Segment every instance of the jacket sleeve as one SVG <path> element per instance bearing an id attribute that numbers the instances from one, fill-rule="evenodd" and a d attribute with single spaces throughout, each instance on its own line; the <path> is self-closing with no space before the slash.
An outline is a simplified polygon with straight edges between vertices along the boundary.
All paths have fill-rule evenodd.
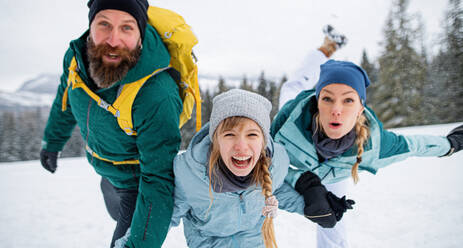
<path id="1" fill-rule="evenodd" d="M 166 74 L 160 74 L 156 76 L 156 81 L 150 83 L 153 88 L 146 90 L 142 89 L 144 95 L 136 98 L 137 103 L 134 115 L 139 117 L 134 126 L 138 132 L 137 141 L 137 146 L 139 153 L 141 175 L 139 186 L 139 192 L 131 227 L 131 235 L 125 246 L 132 247 L 148 247 L 152 248 L 161 247 L 166 237 L 173 211 L 174 180 L 173 167 L 173 161 L 178 152 L 180 143 L 179 116 L 182 109 L 182 104 L 176 89 L 170 90 L 162 87 L 176 83 Z"/>
<path id="2" fill-rule="evenodd" d="M 60 83 L 58 87 L 56 96 L 52 105 L 44 133 L 42 144 L 42 148 L 48 151 L 54 152 L 62 150 L 65 144 L 72 134 L 72 132 L 76 124 L 76 121 L 72 113 L 72 110 L 68 99 L 67 103 L 67 107 L 66 111 L 62 111 L 62 100 L 65 90 L 67 86 L 68 70 L 68 66 L 69 64 L 65 61 L 70 61 L 69 57 L 72 58 L 72 54 L 69 50 L 66 54 L 64 59 L 63 66 L 63 73 L 60 79 Z"/>
<path id="3" fill-rule="evenodd" d="M 294 188 L 296 184 L 296 183 L 299 178 L 305 171 L 300 169 L 296 169 L 291 167 L 288 168 L 288 173 L 286 177 L 285 178 L 285 182 L 289 184 L 290 186 Z"/>
<path id="4" fill-rule="evenodd" d="M 280 110 L 284 104 L 288 101 L 293 99 L 302 91 L 314 88 L 319 78 L 320 70 L 320 65 L 326 62 L 327 60 L 326 56 L 322 52 L 318 50 L 313 50 L 306 55 L 301 65 L 289 78 L 282 86 L 280 91 L 279 106 Z"/>
<path id="5" fill-rule="evenodd" d="M 174 163 L 175 186 L 174 201 L 174 208 L 170 226 L 178 226 L 182 217 L 187 213 L 190 208 L 186 201 L 186 197 L 184 188 L 182 185 L 182 181 L 186 179 L 182 175 L 186 168 L 184 168 L 185 159 L 184 154 L 180 154 L 175 158 Z"/>
<path id="6" fill-rule="evenodd" d="M 283 210 L 290 212 L 297 213 L 303 215 L 303 210 L 305 205 L 304 200 L 302 195 L 301 195 L 292 187 L 286 182 L 284 182 L 274 193 L 274 194 L 279 202 L 279 203 L 278 207 Z"/>
<path id="7" fill-rule="evenodd" d="M 442 136 L 422 135 L 400 135 L 393 132 L 382 129 L 381 132 L 381 142 L 378 167 L 383 167 L 392 163 L 400 161 L 412 156 L 419 156 L 423 157 L 430 156 L 440 156 L 446 154 L 450 149 L 450 144 L 447 138 Z"/>
<path id="8" fill-rule="evenodd" d="M 303 210 L 305 205 L 303 197 L 289 184 L 284 180 L 288 172 L 289 159 L 284 147 L 280 144 L 274 143 L 274 152 L 272 160 L 273 187 L 276 187 L 273 193 L 277 199 L 279 203 L 278 205 L 280 209 L 285 210 L 289 212 L 295 212 L 303 215 Z"/>

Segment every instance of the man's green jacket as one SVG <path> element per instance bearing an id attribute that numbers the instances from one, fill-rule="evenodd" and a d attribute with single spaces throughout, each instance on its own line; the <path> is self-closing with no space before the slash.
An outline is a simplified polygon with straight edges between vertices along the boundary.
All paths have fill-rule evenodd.
<path id="1" fill-rule="evenodd" d="M 179 130 L 179 118 L 182 108 L 182 104 L 176 84 L 167 72 L 162 72 L 150 78 L 139 91 L 133 104 L 132 111 L 133 126 L 138 136 L 128 136 L 119 126 L 116 119 L 113 115 L 102 108 L 80 88 L 68 89 L 67 109 L 62 112 L 62 98 L 67 86 L 68 68 L 73 57 L 77 60 L 79 75 L 88 87 L 104 100 L 109 103 L 114 103 L 121 85 L 133 82 L 152 73 L 157 69 L 169 66 L 170 56 L 162 41 L 154 29 L 148 25 L 143 43 L 141 55 L 137 64 L 129 71 L 124 79 L 109 88 L 98 89 L 89 77 L 86 54 L 86 42 L 89 32 L 84 33 L 79 39 L 72 41 L 65 55 L 60 85 L 50 113 L 43 140 L 43 149 L 50 151 L 60 151 L 69 138 L 74 127 L 78 125 L 84 141 L 91 150 L 103 158 L 114 161 L 121 161 L 137 159 L 141 163 L 135 165 L 125 164 L 117 165 L 97 159 L 87 152 L 87 157 L 97 173 L 106 178 L 115 186 L 119 188 L 138 188 L 139 192 L 136 207 L 131 226 L 131 235 L 126 247 L 161 247 L 167 233 L 173 210 L 173 192 L 174 185 L 173 160 L 179 149 L 181 138 Z"/>

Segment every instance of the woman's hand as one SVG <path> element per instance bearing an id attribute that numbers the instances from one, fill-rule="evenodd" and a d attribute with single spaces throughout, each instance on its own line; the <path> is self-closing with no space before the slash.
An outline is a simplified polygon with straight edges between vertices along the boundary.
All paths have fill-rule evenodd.
<path id="1" fill-rule="evenodd" d="M 463 125 L 461 125 L 450 131 L 450 132 L 447 136 L 447 138 L 449 141 L 451 145 L 451 149 L 450 150 L 445 156 L 449 156 L 456 152 L 460 151 L 463 147 Z"/>
<path id="2" fill-rule="evenodd" d="M 346 200 L 345 197 L 339 198 L 330 192 L 326 190 L 325 186 L 322 185 L 318 176 L 308 170 L 307 172 L 303 173 L 296 183 L 295 188 L 304 198 L 305 203 L 304 214 L 307 218 L 325 228 L 331 228 L 335 226 L 337 222 L 342 218 L 344 212 L 348 209 L 352 209 L 352 205 L 356 202 L 352 200 Z"/>
<path id="3" fill-rule="evenodd" d="M 337 197 L 337 196 L 330 192 L 327 193 L 327 198 L 333 211 L 334 211 L 335 215 L 337 221 L 340 221 L 344 213 L 348 209 L 353 209 L 352 205 L 354 205 L 355 201 L 350 199 L 346 199 L 346 195 L 341 198 Z"/>

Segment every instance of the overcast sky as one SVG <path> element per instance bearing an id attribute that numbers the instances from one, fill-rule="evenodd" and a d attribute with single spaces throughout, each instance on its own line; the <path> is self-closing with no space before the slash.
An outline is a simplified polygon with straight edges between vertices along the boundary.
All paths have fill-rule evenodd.
<path id="1" fill-rule="evenodd" d="M 231 76 L 247 75 L 252 78 L 264 70 L 266 75 L 279 77 L 292 72 L 301 60 L 306 52 L 319 46 L 323 40 L 322 27 L 329 22 L 348 36 L 349 43 L 335 54 L 334 58 L 352 61 L 359 64 L 362 49 L 366 50 L 371 59 L 376 58 L 381 52 L 380 42 L 384 36 L 382 32 L 386 18 L 391 6 L 391 1 L 383 0 L 327 0 L 323 1 L 309 0 L 167 0 L 151 0 L 150 4 L 171 9 L 183 15 L 198 37 L 199 43 L 194 50 L 199 60 L 199 74 Z M 13 91 L 25 81 L 42 73 L 60 74 L 62 70 L 62 58 L 70 40 L 77 38 L 88 28 L 88 9 L 85 0 L 39 0 L 24 0 L 20 1 L 0 0 L 0 91 Z M 442 20 L 448 0 L 410 0 L 409 13 L 420 13 L 425 21 L 426 44 L 429 48 L 434 49 L 438 46 L 438 36 L 442 29 Z"/>

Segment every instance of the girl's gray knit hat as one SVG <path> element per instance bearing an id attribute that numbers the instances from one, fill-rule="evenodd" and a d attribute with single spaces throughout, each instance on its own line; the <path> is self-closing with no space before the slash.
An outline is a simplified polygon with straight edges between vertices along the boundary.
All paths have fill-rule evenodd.
<path id="1" fill-rule="evenodd" d="M 209 136 L 211 140 L 216 129 L 223 120 L 229 117 L 237 116 L 246 117 L 255 121 L 261 128 L 267 141 L 269 137 L 270 121 L 270 112 L 272 108 L 272 103 L 264 97 L 258 94 L 239 89 L 233 89 L 220 94 L 213 98 L 213 104 L 209 124 Z"/>

